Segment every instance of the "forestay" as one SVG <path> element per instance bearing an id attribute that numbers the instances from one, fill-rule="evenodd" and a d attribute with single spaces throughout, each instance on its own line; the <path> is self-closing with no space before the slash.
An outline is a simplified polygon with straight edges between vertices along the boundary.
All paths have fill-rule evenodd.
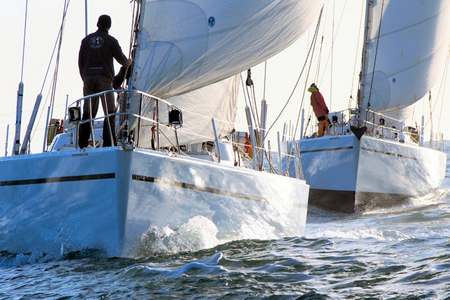
<path id="1" fill-rule="evenodd" d="M 367 107 L 370 100 L 370 108 L 377 111 L 390 111 L 404 108 L 414 103 L 423 97 L 433 86 L 437 84 L 442 75 L 449 49 L 450 33 L 450 15 L 449 0 L 376 0 L 369 2 L 369 27 L 366 57 L 367 62 L 366 67 L 363 71 L 363 92 L 364 98 L 363 107 Z"/>
<path id="2" fill-rule="evenodd" d="M 181 94 L 194 90 L 230 77 L 269 58 L 286 48 L 299 38 L 312 22 L 317 20 L 323 1 L 299 0 L 171 0 L 143 0 L 142 5 L 140 23 L 132 82 L 133 87 L 163 98 Z"/>

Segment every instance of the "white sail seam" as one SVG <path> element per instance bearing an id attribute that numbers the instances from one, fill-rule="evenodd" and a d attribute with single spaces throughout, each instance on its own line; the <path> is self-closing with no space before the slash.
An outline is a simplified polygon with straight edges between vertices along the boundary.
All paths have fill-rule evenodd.
<path id="1" fill-rule="evenodd" d="M 435 55 L 438 52 L 443 50 L 443 47 L 440 47 L 416 63 L 405 68 L 401 70 L 391 74 L 387 74 L 387 77 L 391 78 L 392 77 L 402 73 L 404 73 L 410 70 L 415 68 L 415 67 L 424 63 L 427 61 L 431 60 Z M 366 74 L 371 74 L 369 73 L 368 73 Z"/>
<path id="2" fill-rule="evenodd" d="M 399 32 L 406 31 L 414 27 L 416 27 L 423 24 L 435 19 L 436 19 L 449 8 L 448 7 L 447 5 L 444 9 L 441 9 L 438 13 L 420 21 L 410 25 L 402 27 L 398 29 L 388 32 L 381 34 L 379 38 L 381 39 L 387 36 L 389 36 Z M 377 40 L 378 38 L 379 37 L 374 37 L 376 38 L 369 39 L 369 43 L 371 43 Z"/>

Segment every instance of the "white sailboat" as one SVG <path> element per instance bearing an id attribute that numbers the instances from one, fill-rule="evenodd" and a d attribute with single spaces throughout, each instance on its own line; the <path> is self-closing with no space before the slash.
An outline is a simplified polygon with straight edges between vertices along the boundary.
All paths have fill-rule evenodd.
<path id="1" fill-rule="evenodd" d="M 416 108 L 429 98 L 425 97 L 433 87 L 439 83 L 449 56 L 450 26 L 450 11 L 449 2 L 445 0 L 422 1 L 418 0 L 381 0 L 377 1 L 366 1 L 363 48 L 358 103 L 356 108 L 330 114 L 331 125 L 325 137 L 305 136 L 300 142 L 302 168 L 306 181 L 311 186 L 310 197 L 310 204 L 321 208 L 343 212 L 360 212 L 379 207 L 386 207 L 404 203 L 412 198 L 428 194 L 439 187 L 445 175 L 446 155 L 440 151 L 424 145 L 424 117 L 418 121 Z"/>
<path id="2" fill-rule="evenodd" d="M 16 155 L 0 159 L 0 251 L 51 253 L 67 252 L 85 249 L 100 249 L 110 256 L 134 256 L 141 246 L 142 241 L 151 230 L 169 228 L 174 231 L 195 219 L 206 220 L 217 229 L 216 238 L 222 242 L 241 238 L 266 239 L 302 235 L 305 228 L 309 186 L 302 180 L 257 170 L 257 155 L 247 163 L 237 145 L 224 140 L 231 135 L 236 111 L 236 90 L 239 84 L 234 76 L 282 51 L 299 38 L 312 22 L 317 19 L 321 6 L 320 1 L 294 0 L 234 0 L 219 2 L 214 0 L 170 1 L 143 0 L 134 2 L 136 8 L 132 74 L 127 88 L 116 92 L 122 104 L 116 128 L 119 146 L 106 148 L 94 147 L 102 142 L 96 120 L 93 124 L 92 147 L 81 150 L 77 148 L 77 131 L 81 105 L 91 97 L 85 97 L 70 105 L 64 133 L 57 136 L 46 153 Z M 250 138 L 255 150 L 254 121 L 249 113 Z M 20 132 L 15 147 L 20 146 Z M 27 152 L 27 143 L 21 147 Z"/>

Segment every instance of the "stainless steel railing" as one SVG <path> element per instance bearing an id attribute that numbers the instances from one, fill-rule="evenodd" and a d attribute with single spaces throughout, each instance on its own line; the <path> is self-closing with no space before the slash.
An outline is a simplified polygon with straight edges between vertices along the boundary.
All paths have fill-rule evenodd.
<path id="1" fill-rule="evenodd" d="M 347 135 L 352 134 L 350 127 L 353 126 L 363 126 L 367 127 L 366 135 L 374 137 L 402 142 L 408 141 L 412 143 L 419 144 L 420 138 L 420 133 L 419 128 L 404 125 L 403 122 L 387 115 L 370 110 L 365 112 L 366 118 L 360 122 L 358 109 L 346 109 L 339 111 L 330 113 L 329 115 L 330 125 L 325 135 L 332 136 Z M 315 124 L 312 129 L 316 132 L 318 127 Z M 315 137 L 313 135 L 309 137 Z"/>
<path id="2" fill-rule="evenodd" d="M 171 109 L 176 108 L 183 112 L 186 112 L 168 101 L 144 92 L 134 90 L 132 91 L 120 89 L 122 90 L 109 90 L 83 97 L 73 102 L 68 105 L 68 110 L 74 108 L 78 108 L 79 120 L 73 121 L 65 120 L 64 124 L 71 124 L 71 128 L 66 129 L 72 131 L 77 138 L 74 143 L 76 148 L 78 145 L 78 133 L 80 125 L 89 123 L 91 128 L 91 147 L 97 147 L 101 145 L 100 141 L 103 137 L 98 132 L 103 120 L 108 120 L 108 117 L 114 116 L 116 124 L 114 132 L 109 131 L 111 141 L 116 139 L 120 145 L 129 145 L 145 149 L 150 149 L 160 151 L 173 151 L 188 155 L 179 144 L 168 136 L 167 131 L 176 134 L 177 128 L 170 126 L 168 118 L 163 114 Z M 92 107 L 91 103 L 95 97 L 105 97 L 107 93 L 113 93 L 116 97 L 116 106 L 113 113 L 105 114 L 95 117 L 91 114 L 88 118 L 82 119 L 81 109 L 88 100 Z M 241 153 L 234 158 L 237 162 L 246 157 L 251 159 L 245 151 L 253 146 L 231 138 L 228 140 L 222 138 L 221 143 L 232 145 L 234 151 Z M 266 162 L 270 167 L 271 171 L 275 173 L 281 173 L 271 163 L 271 155 L 269 151 L 263 147 L 257 147 L 251 150 L 254 156 L 258 152 L 265 153 Z M 190 135 L 206 142 L 215 140 L 210 136 L 206 136 L 183 127 L 182 131 L 183 135 Z M 278 156 L 293 159 L 297 157 L 286 150 L 278 154 Z M 198 118 L 203 118 L 211 121 L 210 117 L 201 115 L 195 112 L 188 112 Z M 130 101 L 135 101 L 133 105 L 134 111 L 130 110 Z M 105 107 L 103 111 L 109 111 Z M 227 122 L 220 119 L 219 122 Z M 68 119 L 71 114 L 67 114 Z"/>
<path id="3" fill-rule="evenodd" d="M 159 142 L 161 131 L 159 130 L 160 122 L 160 109 L 162 105 L 172 108 L 176 108 L 176 106 L 165 100 L 141 91 L 134 90 L 132 91 L 120 89 L 122 90 L 109 90 L 82 97 L 73 102 L 68 105 L 69 110 L 75 107 L 79 109 L 79 120 L 70 122 L 78 127 L 82 124 L 89 123 L 91 128 L 92 145 L 97 145 L 96 141 L 100 139 L 94 127 L 95 122 L 99 122 L 103 119 L 108 122 L 113 115 L 118 129 L 113 132 L 109 130 L 109 137 L 112 141 L 117 139 L 124 143 L 124 138 L 131 138 L 128 142 L 133 143 L 137 146 L 139 146 L 140 135 L 143 125 L 142 123 L 150 124 L 155 127 L 155 142 L 152 148 L 156 149 L 159 148 Z M 116 104 L 112 113 L 103 114 L 101 117 L 93 117 L 92 112 L 92 102 L 95 98 L 103 104 L 107 105 L 104 97 L 110 93 L 116 94 Z M 135 101 L 140 101 L 139 110 L 144 107 L 152 107 L 152 116 L 148 116 L 149 108 L 146 114 L 141 111 L 133 112 L 129 112 L 129 102 L 131 98 Z M 84 107 L 86 102 L 89 102 L 90 108 L 89 110 L 91 114 L 88 118 L 82 118 L 81 107 Z M 133 120 L 138 124 L 134 124 L 132 129 L 129 124 L 130 120 Z M 130 136 L 127 131 L 131 129 L 134 135 Z M 103 107 L 104 112 L 111 111 L 107 108 Z"/>

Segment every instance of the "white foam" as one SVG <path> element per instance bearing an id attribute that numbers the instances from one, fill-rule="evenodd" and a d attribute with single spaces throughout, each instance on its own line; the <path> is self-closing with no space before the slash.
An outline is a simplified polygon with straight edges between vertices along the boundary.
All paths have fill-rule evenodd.
<path id="1" fill-rule="evenodd" d="M 449 190 L 445 189 L 440 189 L 424 196 L 409 199 L 408 203 L 388 208 L 383 208 L 369 211 L 364 213 L 364 215 L 385 214 L 390 214 L 403 213 L 417 210 L 421 210 L 429 206 L 440 204 L 446 197 L 449 193 Z"/>
<path id="2" fill-rule="evenodd" d="M 409 235 L 397 230 L 389 230 L 377 228 L 362 227 L 358 228 L 349 228 L 348 224 L 342 227 L 336 226 L 329 226 L 329 229 L 320 229 L 314 231 L 310 230 L 307 234 L 307 238 L 335 238 L 351 240 L 369 239 L 373 239 L 381 241 L 398 241 L 407 240 L 413 237 Z M 325 226 L 320 226 L 322 228 Z"/>
<path id="3" fill-rule="evenodd" d="M 158 227 L 151 227 L 146 233 L 142 235 L 138 255 L 148 255 L 164 253 L 175 253 L 185 251 L 196 251 L 216 247 L 220 242 L 217 237 L 218 230 L 216 225 L 209 219 L 203 216 L 197 216 L 190 219 L 186 223 L 175 229 L 167 227 L 160 228 Z"/>

